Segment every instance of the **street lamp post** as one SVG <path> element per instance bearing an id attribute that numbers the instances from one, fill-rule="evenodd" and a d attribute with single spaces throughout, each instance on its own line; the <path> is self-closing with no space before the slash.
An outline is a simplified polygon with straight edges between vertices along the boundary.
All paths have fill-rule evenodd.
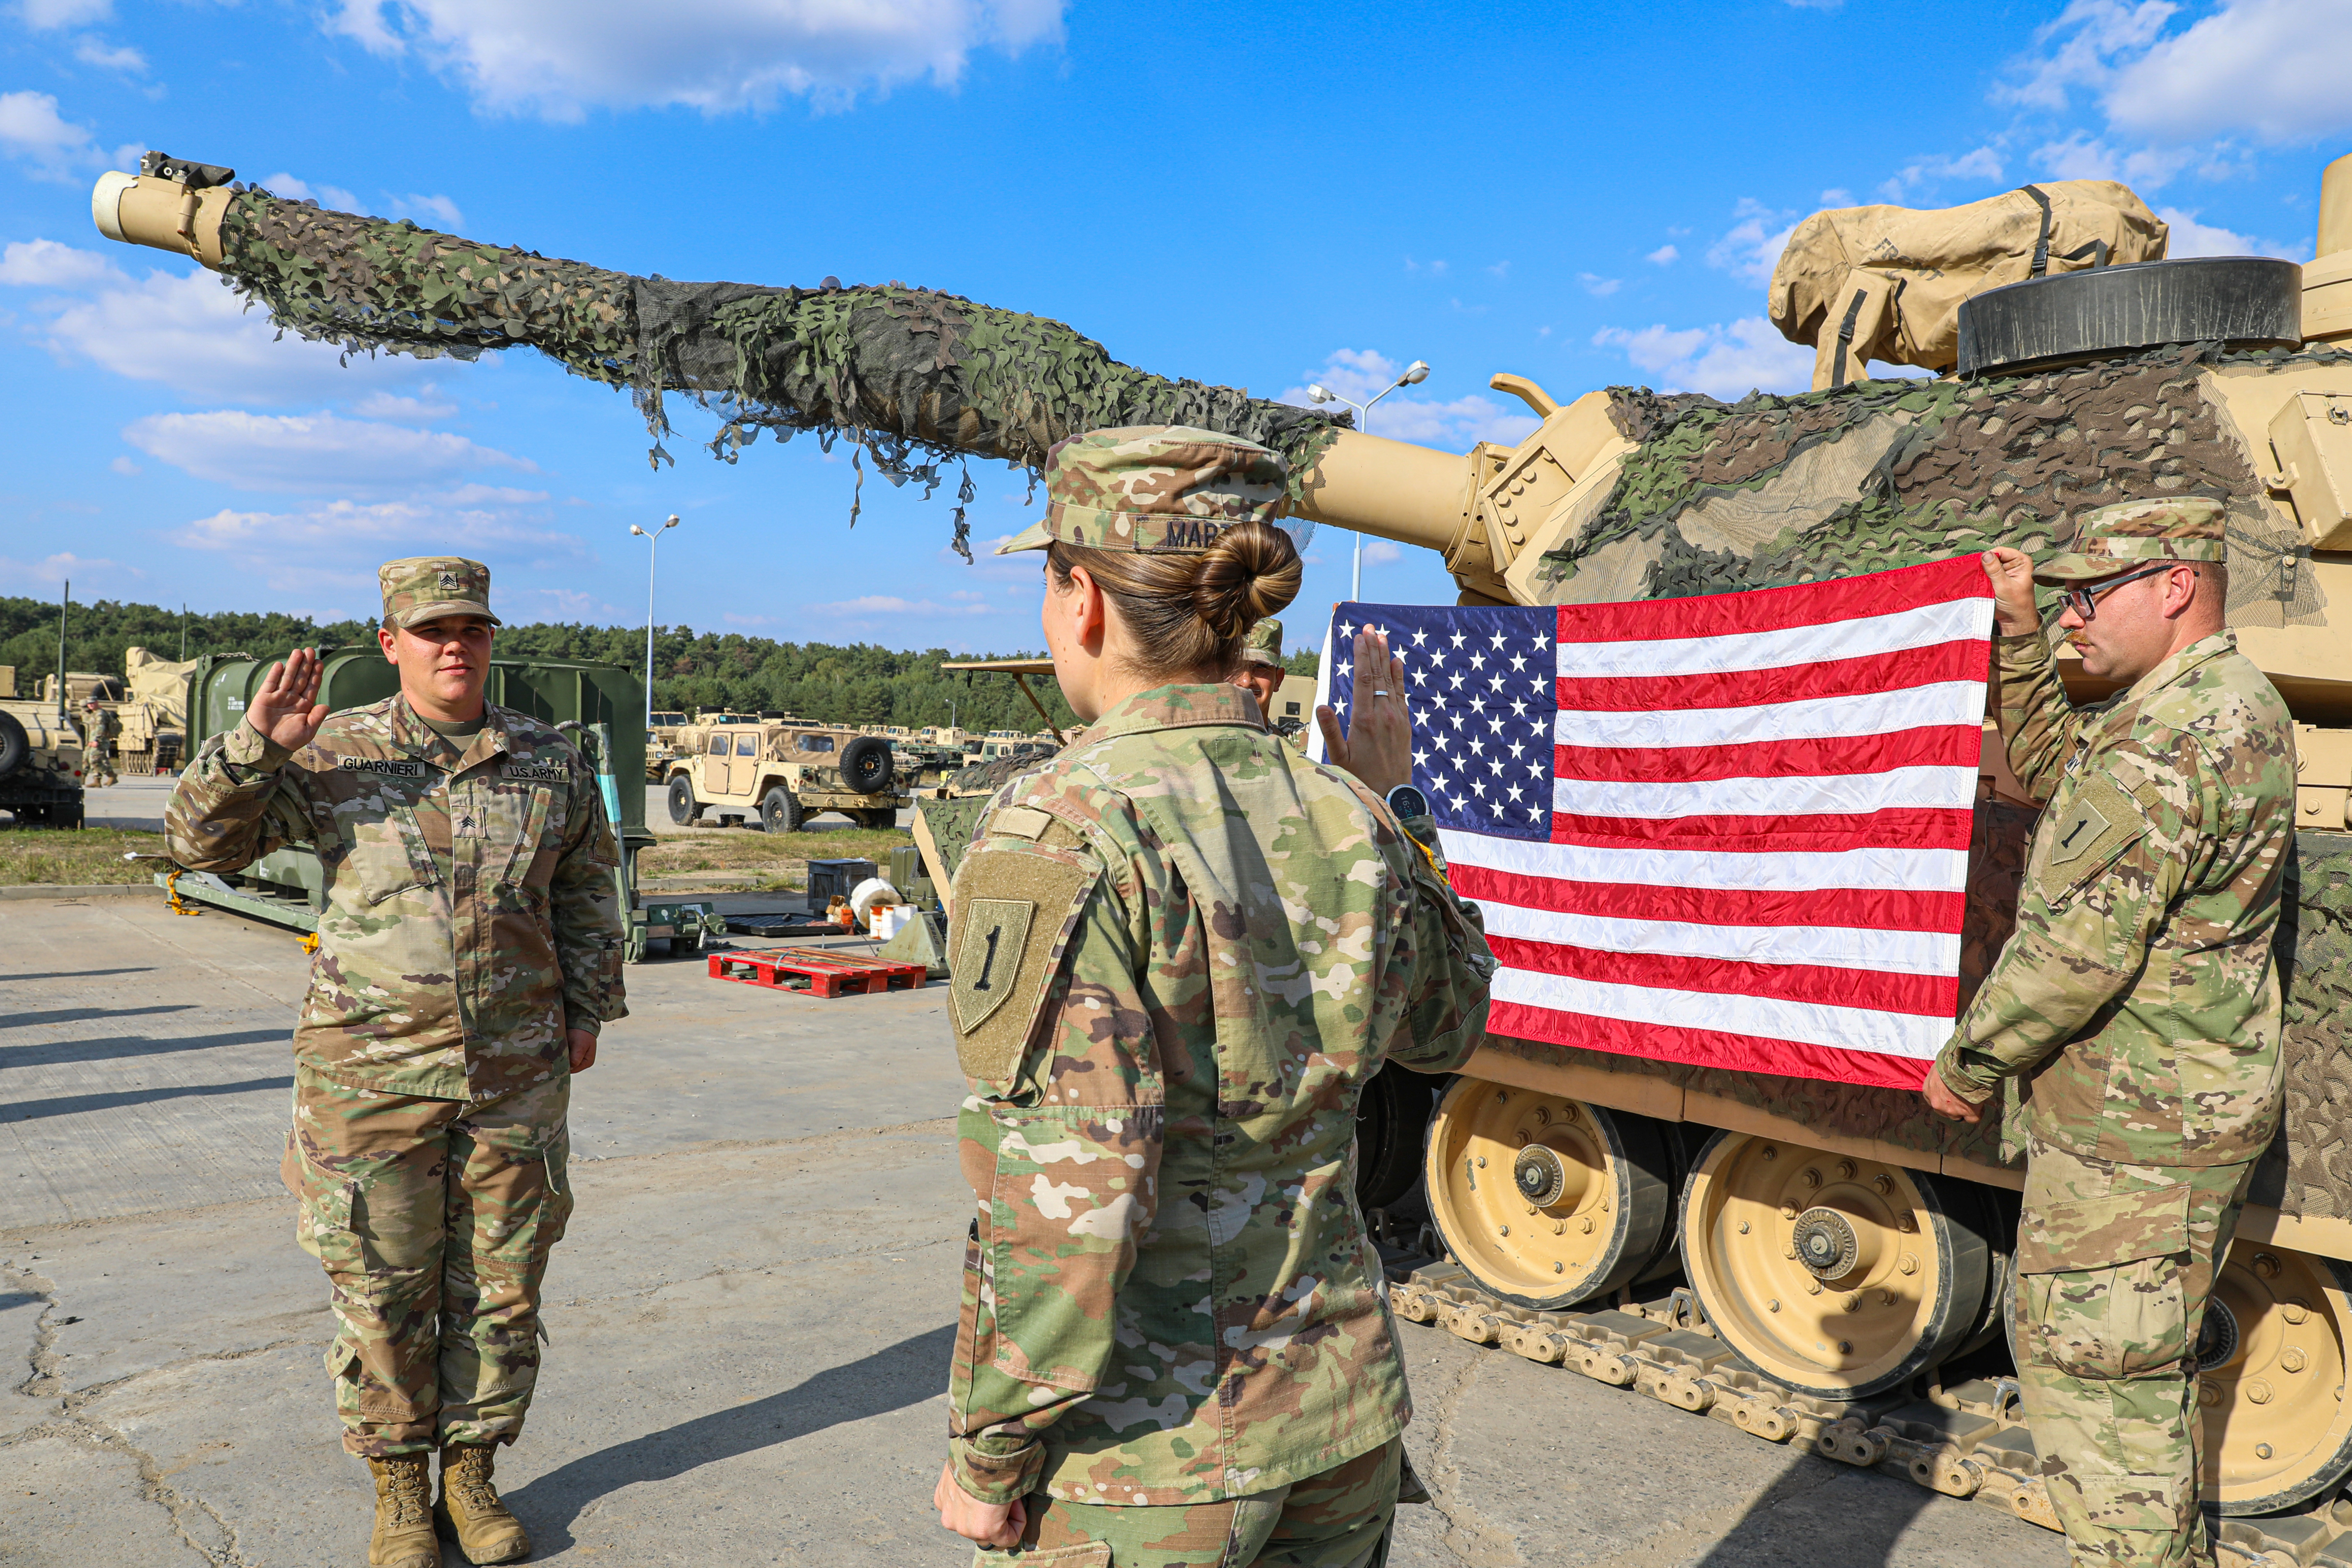
<path id="1" fill-rule="evenodd" d="M 631 535 L 649 538 L 650 542 L 648 573 L 648 615 L 646 667 L 646 725 L 651 731 L 654 707 L 655 650 L 655 587 L 658 542 L 662 532 L 679 524 L 681 519 L 676 514 L 670 514 L 663 524 L 651 531 L 633 523 L 630 528 Z"/>
<path id="2" fill-rule="evenodd" d="M 1358 413 L 1360 431 L 1369 434 L 1369 414 L 1370 407 L 1390 393 L 1408 384 L 1416 384 L 1426 379 L 1430 368 L 1425 362 L 1415 360 L 1392 382 L 1362 405 L 1342 396 L 1318 384 L 1308 386 L 1309 400 L 1318 405 L 1338 401 Z M 1352 559 L 1350 600 L 1360 602 L 1363 535 L 1360 531 L 1355 533 Z"/>

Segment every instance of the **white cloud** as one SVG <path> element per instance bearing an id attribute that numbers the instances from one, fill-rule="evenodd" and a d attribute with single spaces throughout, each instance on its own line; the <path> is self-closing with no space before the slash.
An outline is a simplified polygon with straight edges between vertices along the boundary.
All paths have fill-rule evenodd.
<path id="1" fill-rule="evenodd" d="M 1617 291 L 1622 286 L 1622 279 L 1605 278 L 1588 272 L 1579 273 L 1579 280 L 1588 293 L 1596 297 L 1606 297 Z"/>
<path id="2" fill-rule="evenodd" d="M 1821 192 L 1820 200 L 1823 207 L 1828 209 L 1852 205 L 1852 193 L 1843 187 L 1831 187 Z"/>
<path id="3" fill-rule="evenodd" d="M 591 108 L 690 107 L 710 113 L 768 109 L 785 97 L 806 97 L 822 106 L 841 106 L 862 91 L 927 78 L 940 87 L 959 81 L 971 52 L 991 47 L 1010 54 L 1061 37 L 1064 0 L 680 0 L 656 6 L 630 0 L 340 0 L 327 26 L 381 56 L 415 55 L 463 82 L 480 108 L 576 121 Z"/>
<path id="4" fill-rule="evenodd" d="M 1678 247 L 1669 243 L 1647 254 L 1643 258 L 1651 264 L 1662 267 L 1670 265 L 1678 259 L 1680 255 Z"/>
<path id="5" fill-rule="evenodd" d="M 47 31 L 83 26 L 109 19 L 111 15 L 111 0 L 20 0 L 15 8 L 28 28 L 34 31 Z"/>
<path id="6" fill-rule="evenodd" d="M 64 120 L 56 99 L 48 94 L 30 90 L 0 93 L 0 150 L 30 167 L 37 177 L 60 181 L 72 179 L 101 160 L 90 129 Z"/>
<path id="7" fill-rule="evenodd" d="M 1663 392 L 1695 391 L 1734 400 L 1755 389 L 1777 392 L 1801 392 L 1810 387 L 1815 357 L 1812 349 L 1786 342 L 1766 319 L 1751 316 L 1723 325 L 1672 330 L 1661 324 L 1636 330 L 1604 328 L 1593 335 L 1595 345 L 1620 349 L 1633 367 L 1656 377 L 1656 389 Z"/>
<path id="8" fill-rule="evenodd" d="M 382 491 L 438 482 L 492 467 L 535 472 L 530 461 L 478 445 L 462 437 L 329 415 L 266 416 L 237 409 L 150 416 L 132 422 L 122 434 L 135 447 L 200 479 L 244 489 L 267 490 L 348 489 Z"/>
<path id="9" fill-rule="evenodd" d="M 1369 538 L 1364 541 L 1363 557 L 1367 564 L 1387 564 L 1403 558 L 1401 546 L 1388 540 Z"/>
<path id="10" fill-rule="evenodd" d="M 355 195 L 346 188 L 322 184 L 315 185 L 282 171 L 256 183 L 274 195 L 298 201 L 314 200 L 329 210 L 362 214 L 365 210 Z"/>
<path id="11" fill-rule="evenodd" d="M 464 225 L 463 215 L 456 204 L 445 195 L 411 194 L 392 198 L 393 216 L 398 217 L 431 219 L 435 226 L 448 231 L 460 230 Z"/>
<path id="12" fill-rule="evenodd" d="M 114 267 L 111 259 L 99 253 L 79 249 L 44 237 L 28 241 L 12 242 L 0 250 L 0 284 L 26 287 L 74 289 L 95 283 L 128 284 L 129 279 Z"/>
<path id="13" fill-rule="evenodd" d="M 117 455 L 109 464 L 110 468 L 117 474 L 127 477 L 137 475 L 144 471 L 141 466 L 123 455 Z"/>
<path id="14" fill-rule="evenodd" d="M 2036 37 L 2042 51 L 2019 62 L 2022 78 L 1996 95 L 2044 109 L 2063 109 L 2075 88 L 2095 94 L 2110 128 L 2166 143 L 2243 133 L 2273 144 L 2298 144 L 2352 130 L 2352 96 L 2344 89 L 2341 63 L 2352 53 L 2352 9 L 2336 0 L 2224 0 L 2179 31 L 2168 30 L 2183 8 L 2164 0 L 2075 0 Z"/>
<path id="15" fill-rule="evenodd" d="M 2267 256 L 2299 261 L 2307 259 L 2311 242 L 2289 245 L 2251 237 L 2220 226 L 2200 222 L 2196 212 L 2169 207 L 2159 209 L 2158 215 L 2168 226 L 2169 233 L 2166 255 L 2170 258 L 2233 256 Z"/>
<path id="16" fill-rule="evenodd" d="M 1370 431 L 1384 437 L 1460 450 L 1481 439 L 1514 445 L 1536 428 L 1539 421 L 1483 396 L 1474 395 L 1443 402 L 1418 395 L 1410 388 L 1389 394 L 1370 411 Z M 1335 351 L 1312 380 L 1344 396 L 1362 404 L 1392 384 L 1403 366 L 1377 352 L 1342 349 Z M 1278 395 L 1276 401 L 1311 407 L 1304 383 Z"/>
<path id="17" fill-rule="evenodd" d="M 833 616 L 935 615 L 980 615 L 992 613 L 985 605 L 975 603 L 941 603 L 928 599 L 918 601 L 889 595 L 865 595 L 843 601 L 807 605 L 802 607 L 811 613 Z M 964 595 L 950 595 L 960 599 Z"/>
<path id="18" fill-rule="evenodd" d="M 421 391 L 424 395 L 415 396 L 381 392 L 372 393 L 352 405 L 353 414 L 362 418 L 400 421 L 428 421 L 449 417 L 457 412 L 457 405 L 437 395 L 437 388 L 428 383 Z"/>
<path id="19" fill-rule="evenodd" d="M 1796 214 L 1774 211 L 1749 198 L 1742 198 L 1734 209 L 1735 224 L 1708 248 L 1706 259 L 1710 266 L 1731 273 L 1736 279 L 1760 286 L 1768 285 L 1780 254 L 1795 226 Z"/>
<path id="20" fill-rule="evenodd" d="M 1507 259 L 1484 268 L 1487 272 L 1499 280 L 1507 281 L 1511 262 Z"/>
<path id="21" fill-rule="evenodd" d="M 29 333 L 62 360 L 89 362 L 133 380 L 161 383 L 194 396 L 280 403 L 352 396 L 379 386 L 413 384 L 425 375 L 422 363 L 402 356 L 353 356 L 346 366 L 337 347 L 286 335 L 281 341 L 263 310 L 246 311 L 243 300 L 214 274 L 193 267 L 184 273 L 153 271 L 139 282 L 120 281 L 56 308 Z"/>
<path id="22" fill-rule="evenodd" d="M 2180 148 L 2146 147 L 2135 150 L 2118 150 L 2078 129 L 2063 141 L 2044 144 L 2034 153 L 2040 176 L 2058 180 L 2084 179 L 2111 180 L 2150 190 L 2161 188 L 2199 156 Z"/>
<path id="23" fill-rule="evenodd" d="M 1981 146 L 1957 157 L 1937 154 L 1925 155 L 1904 166 L 1880 186 L 1880 194 L 1890 202 L 1900 201 L 1915 191 L 1937 187 L 1951 180 L 1987 184 L 2002 180 L 2004 169 L 2001 158 L 1993 146 Z"/>
<path id="24" fill-rule="evenodd" d="M 111 47 L 98 39 L 85 37 L 78 42 L 75 50 L 76 58 L 86 64 L 103 69 L 114 70 L 131 75 L 144 74 L 148 68 L 147 59 L 138 49 L 129 47 Z"/>

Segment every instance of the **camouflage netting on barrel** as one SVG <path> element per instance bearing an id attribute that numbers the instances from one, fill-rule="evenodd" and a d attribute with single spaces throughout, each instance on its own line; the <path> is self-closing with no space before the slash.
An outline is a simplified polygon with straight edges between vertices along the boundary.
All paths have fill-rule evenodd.
<path id="1" fill-rule="evenodd" d="M 328 211 L 251 188 L 234 196 L 220 226 L 225 273 L 235 288 L 266 307 L 280 328 L 353 351 L 473 357 L 484 350 L 530 345 L 582 376 L 632 390 L 656 437 L 653 459 L 664 460 L 665 393 L 688 394 L 723 422 L 709 449 L 729 462 L 764 428 L 784 438 L 800 430 L 850 437 L 892 481 L 940 485 L 941 458 L 992 457 L 1037 471 L 1054 442 L 1084 430 L 1125 425 L 1186 424 L 1244 437 L 1285 454 L 1297 483 L 1347 421 L 1231 389 L 1154 375 L 1112 360 L 1101 346 L 1059 322 L 901 285 L 780 288 L 642 278 L 396 223 Z M 959 500 L 972 499 L 967 475 Z"/>
<path id="2" fill-rule="evenodd" d="M 2238 354 L 2203 344 L 2021 377 L 1954 381 L 1883 380 L 1796 397 L 1756 394 L 1734 405 L 1698 396 L 1658 397 L 1640 389 L 1613 389 L 1612 416 L 1627 437 L 1640 442 L 1604 507 L 1579 534 L 1542 558 L 1538 596 L 1562 603 L 1671 597 L 1787 584 L 1912 564 L 2000 543 L 2037 552 L 2068 537 L 2080 512 L 2112 502 L 2165 495 L 2204 494 L 2230 502 L 2231 617 L 2241 626 L 2318 624 L 2319 604 L 2302 542 L 2255 500 L 2260 488 L 2198 383 L 2208 364 L 2303 365 L 2352 358 L 2336 350 Z"/>

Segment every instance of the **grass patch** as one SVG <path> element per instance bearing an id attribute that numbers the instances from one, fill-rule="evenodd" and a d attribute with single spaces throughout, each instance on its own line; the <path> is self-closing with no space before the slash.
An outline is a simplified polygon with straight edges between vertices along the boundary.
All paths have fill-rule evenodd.
<path id="1" fill-rule="evenodd" d="M 91 828 L 74 830 L 12 828 L 0 830 L 0 886 L 133 884 L 149 882 L 157 870 L 170 868 L 155 861 L 125 861 L 125 853 L 163 854 L 163 835 L 130 829 Z"/>
<path id="2" fill-rule="evenodd" d="M 772 837 L 752 828 L 663 835 L 656 845 L 638 853 L 637 866 L 640 881 L 656 881 L 683 875 L 729 873 L 731 884 L 753 891 L 784 891 L 804 887 L 808 858 L 863 858 L 874 861 L 887 875 L 889 851 L 912 843 L 911 834 L 900 829 L 867 829 L 843 826 L 819 825 L 798 833 Z"/>

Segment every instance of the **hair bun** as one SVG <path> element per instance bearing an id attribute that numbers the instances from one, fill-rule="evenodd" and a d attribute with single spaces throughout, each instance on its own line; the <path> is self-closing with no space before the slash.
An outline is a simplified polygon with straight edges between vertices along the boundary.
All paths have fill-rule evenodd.
<path id="1" fill-rule="evenodd" d="M 1302 582 L 1303 564 L 1288 533 L 1264 521 L 1250 521 L 1228 528 L 1204 553 L 1194 574 L 1192 597 L 1194 612 L 1221 642 L 1239 638 L 1261 618 L 1278 613 L 1293 600 Z"/>

